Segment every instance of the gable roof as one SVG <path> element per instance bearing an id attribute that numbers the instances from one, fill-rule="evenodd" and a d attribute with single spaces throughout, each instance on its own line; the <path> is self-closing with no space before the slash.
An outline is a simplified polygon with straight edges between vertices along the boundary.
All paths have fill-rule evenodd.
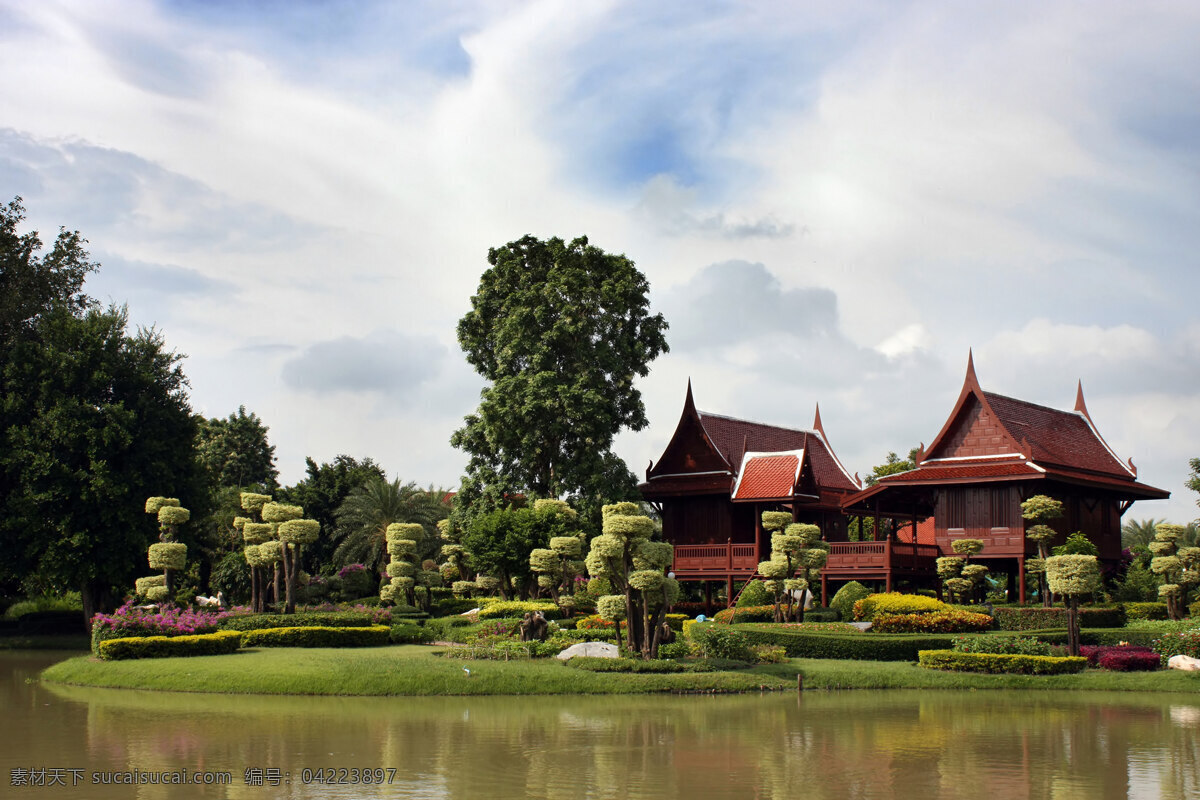
<path id="1" fill-rule="evenodd" d="M 749 452 L 744 455 L 742 466 L 732 492 L 733 502 L 756 500 L 775 500 L 789 498 L 793 495 L 805 457 L 805 451 L 801 450 L 791 453 L 765 453 Z"/>
<path id="2" fill-rule="evenodd" d="M 736 492 L 735 480 L 742 480 L 743 465 L 748 454 L 757 457 L 788 455 L 796 457 L 791 484 L 784 496 L 790 496 L 806 460 L 813 479 L 820 488 L 856 492 L 861 484 L 848 473 L 827 442 L 817 409 L 813 430 L 785 428 L 696 410 L 689 380 L 684 408 L 675 432 L 659 460 L 647 469 L 647 482 L 642 487 L 673 487 L 691 476 L 706 476 L 705 484 L 714 484 L 723 477 L 727 491 Z M 768 472 L 779 466 L 775 461 L 765 461 L 754 467 L 755 474 L 749 486 L 756 487 Z M 759 488 L 748 488 L 744 491 L 766 491 L 766 483 Z M 773 489 L 778 478 L 772 478 L 768 481 Z"/>

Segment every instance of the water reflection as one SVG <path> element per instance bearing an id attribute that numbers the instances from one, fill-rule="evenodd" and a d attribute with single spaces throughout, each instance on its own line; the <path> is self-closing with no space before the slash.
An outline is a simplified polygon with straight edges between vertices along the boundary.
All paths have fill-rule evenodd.
<path id="1" fill-rule="evenodd" d="M 413 698 L 328 698 L 230 697 L 30 685 L 23 681 L 56 657 L 0 655 L 0 668 L 10 671 L 3 700 L 8 712 L 2 757 L 5 769 L 38 765 L 104 770 L 212 770 L 232 772 L 229 786 L 80 787 L 54 791 L 56 797 L 223 798 L 327 797 L 514 798 L 920 798 L 926 800 L 985 797 L 1010 799 L 1200 798 L 1200 698 L 1189 696 L 1040 693 L 818 692 L 725 697 Z M 305 770 L 390 768 L 389 786 L 306 784 Z M 247 769 L 279 771 L 279 786 L 245 784 Z M 48 795 L 51 789 L 14 788 L 5 797 Z"/>

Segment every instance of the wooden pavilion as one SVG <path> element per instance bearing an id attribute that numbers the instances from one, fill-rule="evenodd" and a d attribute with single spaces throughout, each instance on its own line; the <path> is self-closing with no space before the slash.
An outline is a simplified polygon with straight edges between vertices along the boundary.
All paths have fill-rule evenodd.
<path id="1" fill-rule="evenodd" d="M 788 510 L 795 521 L 819 524 L 827 541 L 846 541 L 847 521 L 841 510 L 844 500 L 861 490 L 861 482 L 847 471 L 830 447 L 817 409 L 812 430 L 785 428 L 696 410 L 689 381 L 683 409 L 677 428 L 659 460 L 650 464 L 640 493 L 662 515 L 664 539 L 675 546 L 674 573 L 680 581 L 703 581 L 710 602 L 713 582 L 725 582 L 727 602 L 733 603 L 733 581 L 746 581 L 756 573 L 758 563 L 770 557 L 770 538 L 761 525 L 762 510 Z"/>
<path id="2" fill-rule="evenodd" d="M 1101 562 L 1116 563 L 1121 551 L 1121 518 L 1135 500 L 1169 498 L 1169 492 L 1138 482 L 1133 461 L 1122 462 L 1100 434 L 1087 409 L 1079 383 L 1073 411 L 1062 411 L 982 390 L 970 355 L 964 384 L 949 417 L 928 448 L 921 448 L 916 469 L 882 478 L 874 485 L 844 500 L 846 513 L 901 522 L 892 528 L 906 531 L 920 549 L 935 546 L 938 555 L 952 555 L 952 541 L 963 538 L 983 539 L 985 549 L 972 559 L 1009 574 L 1009 589 L 1025 601 L 1025 559 L 1036 556 L 1036 545 L 1026 539 L 1020 502 L 1036 494 L 1046 494 L 1064 503 L 1064 517 L 1053 522 L 1061 543 L 1069 532 L 1081 531 L 1098 547 Z M 857 573 L 848 564 L 830 565 L 823 577 L 827 593 L 829 581 L 884 576 L 890 586 L 894 576 L 913 574 L 904 556 L 897 557 L 895 536 L 878 555 L 871 568 Z M 919 521 L 932 519 L 931 538 L 928 524 Z"/>

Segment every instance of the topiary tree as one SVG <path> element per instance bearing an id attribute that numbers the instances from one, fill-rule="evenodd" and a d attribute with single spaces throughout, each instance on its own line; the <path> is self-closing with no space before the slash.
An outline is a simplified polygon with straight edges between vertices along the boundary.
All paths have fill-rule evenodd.
<path id="1" fill-rule="evenodd" d="M 1101 582 L 1098 560 L 1095 556 L 1074 554 L 1053 556 L 1046 560 L 1046 576 L 1050 591 L 1062 596 L 1066 599 L 1068 611 L 1068 649 L 1071 656 L 1080 655 L 1080 642 L 1078 604 L 1081 597 L 1091 594 L 1100 588 Z"/>
<path id="2" fill-rule="evenodd" d="M 616 633 L 618 652 L 622 646 L 621 631 L 621 623 L 627 619 L 627 603 L 624 595 L 605 595 L 598 598 L 596 602 L 597 613 L 604 619 L 614 623 Z"/>
<path id="3" fill-rule="evenodd" d="M 304 546 L 315 543 L 319 538 L 321 526 L 319 521 L 310 519 L 295 518 L 279 522 L 278 537 L 282 545 L 281 552 L 286 588 L 286 598 L 285 613 L 290 614 L 295 612 L 295 600 L 301 568 L 301 559 Z M 299 505 L 291 508 L 300 509 Z"/>
<path id="4" fill-rule="evenodd" d="M 252 592 L 251 607 L 254 612 L 261 613 L 266 609 L 268 589 L 266 571 L 274 562 L 264 560 L 260 545 L 275 538 L 275 525 L 262 522 L 261 511 L 265 504 L 271 501 L 270 495 L 247 492 L 242 492 L 239 499 L 241 507 L 248 516 L 235 518 L 233 526 L 241 530 L 245 547 L 246 562 L 250 565 Z"/>
<path id="5" fill-rule="evenodd" d="M 1155 539 L 1147 545 L 1154 557 L 1150 560 L 1150 569 L 1160 580 L 1159 595 L 1167 605 L 1168 615 L 1172 620 L 1184 619 L 1190 588 L 1200 583 L 1200 547 L 1179 547 L 1179 541 L 1186 531 L 1185 526 L 1167 523 L 1156 525 Z"/>
<path id="6" fill-rule="evenodd" d="M 538 589 L 547 589 L 556 603 L 564 605 L 561 596 L 565 593 L 574 594 L 575 577 L 584 573 L 585 563 L 581 560 L 586 544 L 586 534 L 577 530 L 578 514 L 565 501 L 541 499 L 534 502 L 534 511 L 540 525 L 548 530 L 567 535 L 550 536 L 547 548 L 536 548 L 531 551 L 529 561 L 531 569 L 537 576 Z"/>
<path id="7" fill-rule="evenodd" d="M 259 512 L 263 521 L 274 526 L 273 532 L 280 543 L 278 550 L 271 548 L 272 554 L 278 553 L 278 560 L 274 561 L 276 604 L 282 600 L 282 595 L 286 595 L 283 613 L 294 613 L 295 607 L 296 576 L 299 571 L 299 565 L 296 561 L 299 547 L 304 543 L 315 541 L 319 531 L 319 522 L 314 532 L 310 525 L 304 524 L 288 527 L 288 535 L 284 535 L 283 528 L 285 524 L 301 521 L 304 509 L 300 506 L 268 501 L 262 505 Z M 300 537 L 304 542 L 298 541 L 296 537 Z"/>
<path id="8" fill-rule="evenodd" d="M 773 597 L 776 622 L 794 619 L 803 620 L 803 594 L 808 588 L 811 581 L 819 579 L 820 570 L 826 563 L 828 552 L 821 547 L 819 526 L 810 524 L 794 523 L 789 512 L 766 511 L 761 516 L 763 528 L 772 532 L 771 541 L 772 547 L 770 560 L 758 564 L 758 572 L 765 577 L 764 586 Z M 801 601 L 794 606 L 797 595 Z M 786 608 L 781 601 L 786 598 Z"/>
<path id="9" fill-rule="evenodd" d="M 387 551 L 390 559 L 386 569 L 390 581 L 381 591 L 381 599 L 394 602 L 406 601 L 408 605 L 416 606 L 415 588 L 417 584 L 416 578 L 419 570 L 416 562 L 419 542 L 424 535 L 424 527 L 417 523 L 391 523 L 386 530 Z"/>
<path id="10" fill-rule="evenodd" d="M 970 563 L 970 558 L 984 550 L 984 540 L 967 538 L 953 541 L 951 545 L 954 552 L 962 557 L 957 576 L 949 579 L 953 582 L 951 591 L 963 599 L 977 599 L 980 589 L 989 570 L 986 566 Z M 965 581 L 965 584 L 957 581 Z"/>
<path id="11" fill-rule="evenodd" d="M 1038 548 L 1038 560 L 1026 560 L 1026 573 L 1038 575 L 1039 594 L 1043 607 L 1051 607 L 1053 598 L 1047 588 L 1047 582 L 1045 574 L 1045 560 L 1050 556 L 1049 543 L 1059 534 L 1046 522 L 1063 517 L 1063 507 L 1060 501 L 1045 495 L 1035 495 L 1021 503 L 1022 515 L 1027 522 L 1025 537 L 1036 543 Z M 1030 563 L 1034 562 L 1031 570 Z"/>
<path id="12" fill-rule="evenodd" d="M 653 521 L 642 514 L 639 506 L 631 501 L 603 506 L 603 533 L 593 539 L 586 560 L 586 566 L 590 576 L 608 578 L 616 593 L 624 594 L 631 647 L 638 647 L 644 658 L 656 658 L 664 618 L 668 607 L 679 597 L 678 582 L 663 574 L 673 561 L 673 547 L 668 543 L 650 541 L 655 529 Z"/>
<path id="13" fill-rule="evenodd" d="M 163 573 L 163 582 L 160 592 L 158 586 L 148 587 L 147 598 L 159 602 L 173 603 L 175 593 L 174 574 L 186 567 L 187 545 L 176 541 L 177 527 L 189 521 L 190 513 L 188 509 L 181 507 L 179 499 L 160 497 L 149 497 L 144 505 L 146 513 L 155 514 L 159 523 L 159 542 L 151 545 L 148 550 L 148 561 L 151 569 L 161 569 Z"/>

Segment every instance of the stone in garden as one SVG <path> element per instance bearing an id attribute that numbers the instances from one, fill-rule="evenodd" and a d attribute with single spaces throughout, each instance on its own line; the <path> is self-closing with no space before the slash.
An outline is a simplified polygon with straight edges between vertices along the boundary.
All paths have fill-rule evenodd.
<path id="1" fill-rule="evenodd" d="M 619 651 L 615 644 L 604 642 L 585 642 L 572 645 L 561 652 L 555 657 L 561 660 L 566 661 L 576 656 L 607 658 L 619 658 Z"/>
<path id="2" fill-rule="evenodd" d="M 1185 671 L 1200 671 L 1200 659 L 1184 655 L 1174 655 L 1168 661 L 1168 668 Z"/>

